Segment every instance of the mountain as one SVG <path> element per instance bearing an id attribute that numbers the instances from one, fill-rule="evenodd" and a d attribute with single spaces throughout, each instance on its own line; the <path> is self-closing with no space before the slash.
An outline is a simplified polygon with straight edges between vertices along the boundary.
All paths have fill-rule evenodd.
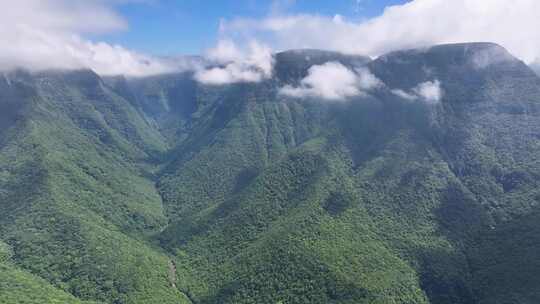
<path id="1" fill-rule="evenodd" d="M 531 67 L 531 69 L 537 73 L 539 76 L 540 74 L 540 64 L 539 62 L 536 62 L 532 63 L 530 67 Z"/>
<path id="2" fill-rule="evenodd" d="M 274 76 L 275 80 L 285 84 L 296 84 L 302 79 L 308 75 L 308 71 L 312 66 L 319 65 L 329 62 L 336 62 L 348 66 L 362 66 L 372 60 L 368 57 L 353 55 L 347 55 L 336 52 L 311 49 L 299 49 L 297 50 L 291 50 L 278 53 L 275 56 Z"/>
<path id="3" fill-rule="evenodd" d="M 141 78 L 101 77 L 88 70 L 33 73 L 13 70 L 0 79 L 0 204 L 5 212 L 0 214 L 0 267 L 4 270 L 0 286 L 8 304 L 19 298 L 21 303 L 257 303 L 536 303 L 540 300 L 539 223 L 540 145 L 540 79 L 530 68 L 498 45 L 487 43 L 444 45 L 390 53 L 375 59 L 316 50 L 294 50 L 275 54 L 274 77 L 261 82 L 211 86 L 195 82 L 191 72 Z M 332 102 L 314 97 L 294 98 L 279 93 L 283 85 L 298 85 L 312 66 L 335 61 L 352 70 L 368 70 L 383 84 L 344 102 Z"/>
<path id="4" fill-rule="evenodd" d="M 12 265 L 48 282 L 52 288 L 66 292 L 80 299 L 114 303 L 140 303 L 159 300 L 165 303 L 181 303 L 186 298 L 169 283 L 168 274 L 171 262 L 167 255 L 147 241 L 147 236 L 160 230 L 167 222 L 159 195 L 154 187 L 150 165 L 166 148 L 164 137 L 150 126 L 127 101 L 105 86 L 99 76 L 90 71 L 50 72 L 33 75 L 21 72 L 6 75 L 1 103 L 11 110 L 3 113 L 5 127 L 2 137 L 0 157 L 0 200 L 3 212 L 0 218 L 0 234 L 13 252 Z M 30 303 L 42 303 L 38 297 L 26 301 Z M 8 294 L 19 291 L 8 288 Z"/>

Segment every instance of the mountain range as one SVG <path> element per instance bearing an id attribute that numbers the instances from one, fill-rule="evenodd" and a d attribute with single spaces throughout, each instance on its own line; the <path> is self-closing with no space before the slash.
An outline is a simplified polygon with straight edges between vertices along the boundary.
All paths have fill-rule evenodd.
<path id="1" fill-rule="evenodd" d="M 283 303 L 531 304 L 540 302 L 540 78 L 530 67 L 493 43 L 466 43 L 398 51 L 374 59 L 319 50 L 292 50 L 275 54 L 273 76 L 256 83 L 205 85 L 195 80 L 193 70 L 142 78 L 102 77 L 90 70 L 29 72 L 22 69 L 3 73 L 0 83 L 0 303 L 103 303 L 118 304 L 153 303 Z M 330 63 L 369 75 L 373 85 L 359 86 L 358 93 L 341 100 L 328 100 L 314 95 L 294 96 L 283 94 L 283 87 L 301 87 L 315 67 Z"/>

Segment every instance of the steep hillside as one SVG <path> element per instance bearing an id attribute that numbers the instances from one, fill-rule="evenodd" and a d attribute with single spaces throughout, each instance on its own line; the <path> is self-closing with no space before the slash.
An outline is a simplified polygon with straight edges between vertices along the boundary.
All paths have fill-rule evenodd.
<path id="1" fill-rule="evenodd" d="M 140 78 L 111 77 L 103 79 L 89 71 L 28 73 L 20 71 L 5 74 L 0 80 L 0 207 L 5 211 L 0 214 L 0 292 L 23 303 L 80 303 L 87 300 L 103 303 L 431 303 L 444 304 L 539 303 L 540 297 L 538 226 L 540 190 L 540 79 L 531 69 L 497 45 L 486 43 L 446 45 L 394 52 L 374 59 L 315 50 L 296 50 L 275 54 L 274 77 L 261 82 L 213 86 L 196 83 L 191 72 Z M 298 86 L 313 66 L 335 61 L 353 71 L 370 71 L 380 83 L 358 96 L 337 102 L 311 97 L 296 98 L 279 93 L 284 85 Z"/>
<path id="2" fill-rule="evenodd" d="M 10 260 L 12 253 L 8 245 L 0 241 L 0 295 L 1 293 L 0 303 L 4 304 L 19 303 L 61 303 L 80 304 L 85 303 L 89 304 L 92 302 L 81 302 L 71 295 L 59 289 L 55 288 L 46 281 L 31 274 L 23 270 L 12 264 Z"/>
<path id="3" fill-rule="evenodd" d="M 3 212 L 0 218 L 0 234 L 13 250 L 13 264 L 47 280 L 54 286 L 79 298 L 119 303 L 140 303 L 150 299 L 173 303 L 181 302 L 183 297 L 169 282 L 169 259 L 145 241 L 148 236 L 160 230 L 167 221 L 163 213 L 161 200 L 151 180 L 151 161 L 165 150 L 164 138 L 150 127 L 126 101 L 105 87 L 97 75 L 87 70 L 67 73 L 50 72 L 42 75 L 16 74 L 7 75 L 9 88 L 14 87 L 17 92 L 4 95 L 0 104 L 18 104 L 12 127 L 4 131 L 0 154 L 0 200 Z M 12 100 L 13 94 L 24 98 Z"/>
<path id="4" fill-rule="evenodd" d="M 537 271 L 513 264 L 529 258 L 538 248 L 531 246 L 518 257 L 501 262 L 505 265 L 486 266 L 486 254 L 500 256 L 511 252 L 505 233 L 488 244 L 488 252 L 479 242 L 516 219 L 535 211 L 537 192 L 538 123 L 539 79 L 526 66 L 498 46 L 490 44 L 466 44 L 392 53 L 366 65 L 387 85 L 370 94 L 343 104 L 326 104 L 316 100 L 292 100 L 276 95 L 273 81 L 253 86 L 245 98 L 231 90 L 236 109 L 234 118 L 228 116 L 214 140 L 190 153 L 185 161 L 173 162 L 160 180 L 160 188 L 171 217 L 179 219 L 167 228 L 160 238 L 163 245 L 177 255 L 182 290 L 200 303 L 255 303 L 259 302 L 310 303 L 489 303 L 515 297 L 535 302 L 533 283 L 501 289 L 485 282 L 505 269 L 505 277 L 528 277 Z M 421 83 L 436 80 L 441 84 L 445 96 L 435 104 L 418 99 L 413 101 L 394 94 L 395 90 L 410 92 Z M 297 121 L 316 121 L 319 125 L 300 138 L 289 136 L 298 133 Z M 295 119 L 297 109 L 302 109 L 301 120 Z"/>

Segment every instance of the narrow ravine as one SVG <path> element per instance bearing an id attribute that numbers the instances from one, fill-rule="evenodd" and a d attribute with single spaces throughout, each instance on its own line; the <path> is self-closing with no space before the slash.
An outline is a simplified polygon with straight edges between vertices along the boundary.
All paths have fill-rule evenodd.
<path id="1" fill-rule="evenodd" d="M 177 279 L 176 270 L 177 272 L 175 263 L 171 260 L 169 260 L 169 269 L 168 278 L 172 288 L 177 289 L 176 281 Z"/>

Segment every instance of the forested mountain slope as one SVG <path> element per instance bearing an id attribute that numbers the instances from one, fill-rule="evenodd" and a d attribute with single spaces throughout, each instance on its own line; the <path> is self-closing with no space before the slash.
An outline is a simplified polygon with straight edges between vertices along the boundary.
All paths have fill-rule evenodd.
<path id="1" fill-rule="evenodd" d="M 149 300 L 176 303 L 184 298 L 168 281 L 169 258 L 145 241 L 148 235 L 161 229 L 167 222 L 158 193 L 154 190 L 151 174 L 144 165 L 163 152 L 166 146 L 161 135 L 152 129 L 126 101 L 105 87 L 97 75 L 87 70 L 68 73 L 51 72 L 41 75 L 30 75 L 23 72 L 7 75 L 5 85 L 7 93 L 20 97 L 14 101 L 10 95 L 3 96 L 1 104 L 12 104 L 13 119 L 6 120 L 11 124 L 4 130 L 0 156 L 0 200 L 2 204 L 0 227 L 2 238 L 13 250 L 12 264 L 46 280 L 54 286 L 79 298 L 118 303 L 143 303 Z M 7 288 L 7 294 L 19 291 Z"/>
<path id="2" fill-rule="evenodd" d="M 7 73 L 0 81 L 0 228 L 2 267 L 15 274 L 0 290 L 11 298 L 23 290 L 47 289 L 48 299 L 24 299 L 24 303 L 95 301 L 109 303 L 537 303 L 540 299 L 539 225 L 540 141 L 540 79 L 530 68 L 493 43 L 440 45 L 425 49 L 394 52 L 374 59 L 315 50 L 286 51 L 275 55 L 274 77 L 261 82 L 211 86 L 194 82 L 191 72 L 135 79 L 119 77 L 102 79 L 91 71 L 28 73 L 21 71 Z M 284 85 L 300 85 L 312 66 L 336 61 L 354 71 L 369 71 L 380 83 L 372 89 L 346 101 L 330 102 L 314 97 L 295 98 L 279 92 Z"/>

